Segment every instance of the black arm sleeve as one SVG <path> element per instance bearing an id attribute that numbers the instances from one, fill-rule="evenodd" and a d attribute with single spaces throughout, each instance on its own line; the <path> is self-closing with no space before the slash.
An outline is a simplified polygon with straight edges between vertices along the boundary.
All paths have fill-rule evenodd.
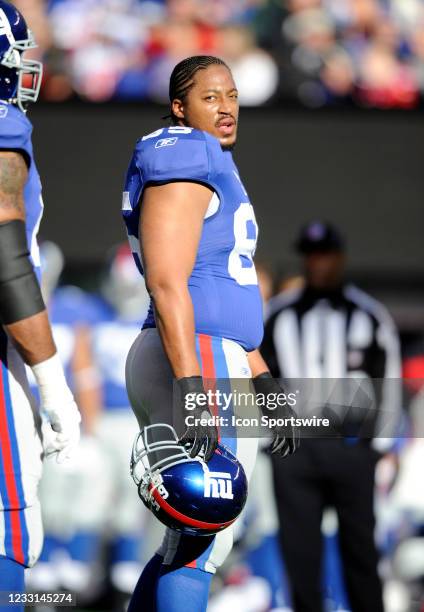
<path id="1" fill-rule="evenodd" d="M 43 311 L 45 307 L 38 282 L 29 257 L 25 228 L 25 223 L 21 220 L 13 220 L 0 224 L 0 322 L 6 325 L 14 323 Z"/>

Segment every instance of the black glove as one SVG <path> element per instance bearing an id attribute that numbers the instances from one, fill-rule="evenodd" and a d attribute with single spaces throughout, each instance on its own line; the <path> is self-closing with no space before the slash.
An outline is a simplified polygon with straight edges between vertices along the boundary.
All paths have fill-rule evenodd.
<path id="1" fill-rule="evenodd" d="M 260 394 L 264 395 L 265 401 L 263 406 L 260 406 L 263 415 L 275 419 L 284 419 L 292 417 L 296 418 L 296 414 L 289 405 L 282 406 L 278 406 L 274 409 L 268 408 L 266 399 L 269 394 L 273 394 L 273 401 L 275 401 L 276 394 L 284 394 L 284 391 L 278 381 L 273 378 L 269 372 L 265 372 L 252 379 L 256 394 Z M 290 424 L 274 427 L 274 437 L 269 450 L 272 453 L 278 453 L 285 457 L 286 455 L 293 454 L 299 446 L 300 440 L 300 433 L 298 428 Z"/>
<path id="2" fill-rule="evenodd" d="M 179 379 L 177 383 L 180 393 L 180 404 L 185 418 L 190 415 L 195 419 L 210 419 L 212 416 L 209 410 L 207 403 L 204 403 L 206 396 L 201 376 L 192 376 Z M 193 425 L 188 425 L 185 432 L 179 441 L 183 444 L 188 447 L 190 457 L 194 458 L 198 455 L 204 445 L 205 448 L 204 459 L 207 462 L 211 459 L 218 445 L 218 433 L 215 425 L 203 425 L 199 424 Z M 191 406 L 193 403 L 197 405 L 192 409 L 187 408 L 187 405 Z"/>

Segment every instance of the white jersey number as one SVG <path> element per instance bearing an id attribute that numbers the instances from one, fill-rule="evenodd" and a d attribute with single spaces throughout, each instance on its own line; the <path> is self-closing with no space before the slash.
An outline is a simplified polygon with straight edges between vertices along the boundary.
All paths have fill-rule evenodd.
<path id="1" fill-rule="evenodd" d="M 142 142 L 159 136 L 163 134 L 163 132 L 167 129 L 168 134 L 178 135 L 179 134 L 189 134 L 192 132 L 193 128 L 182 126 L 174 126 L 168 128 L 162 128 L 142 137 Z"/>
<path id="2" fill-rule="evenodd" d="M 234 230 L 235 242 L 234 247 L 229 256 L 228 269 L 230 276 L 236 280 L 239 285 L 257 285 L 257 276 L 253 261 L 253 257 L 256 246 L 258 230 L 252 204 L 243 202 L 234 214 Z M 254 233 L 253 237 L 248 234 Z M 248 231 L 253 229 L 254 231 Z"/>

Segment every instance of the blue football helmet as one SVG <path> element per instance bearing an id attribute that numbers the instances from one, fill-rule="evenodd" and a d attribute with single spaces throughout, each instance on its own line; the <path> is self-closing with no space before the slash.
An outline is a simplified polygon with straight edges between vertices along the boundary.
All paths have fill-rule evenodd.
<path id="1" fill-rule="evenodd" d="M 8 2 L 0 0 L 0 100 L 17 105 L 25 113 L 27 103 L 36 101 L 40 90 L 42 78 L 42 63 L 34 60 L 24 60 L 22 56 L 25 51 L 36 47 L 33 36 L 20 12 Z M 27 80 L 31 81 L 28 85 Z"/>
<path id="2" fill-rule="evenodd" d="M 147 425 L 137 436 L 133 446 L 131 462 L 131 474 L 138 487 L 139 496 L 147 507 L 166 526 L 189 535 L 212 535 L 231 525 L 241 513 L 246 501 L 248 488 L 246 475 L 239 461 L 226 447 L 220 444 L 208 464 L 199 456 L 192 459 L 185 448 L 179 442 L 175 430 L 168 424 Z"/>

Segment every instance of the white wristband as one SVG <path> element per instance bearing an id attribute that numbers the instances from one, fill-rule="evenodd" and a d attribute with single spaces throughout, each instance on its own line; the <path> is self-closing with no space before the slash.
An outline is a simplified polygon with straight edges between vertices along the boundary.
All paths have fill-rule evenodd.
<path id="1" fill-rule="evenodd" d="M 57 353 L 46 360 L 35 365 L 31 366 L 32 371 L 37 382 L 38 386 L 53 385 L 60 385 L 67 384 L 61 362 Z"/>

